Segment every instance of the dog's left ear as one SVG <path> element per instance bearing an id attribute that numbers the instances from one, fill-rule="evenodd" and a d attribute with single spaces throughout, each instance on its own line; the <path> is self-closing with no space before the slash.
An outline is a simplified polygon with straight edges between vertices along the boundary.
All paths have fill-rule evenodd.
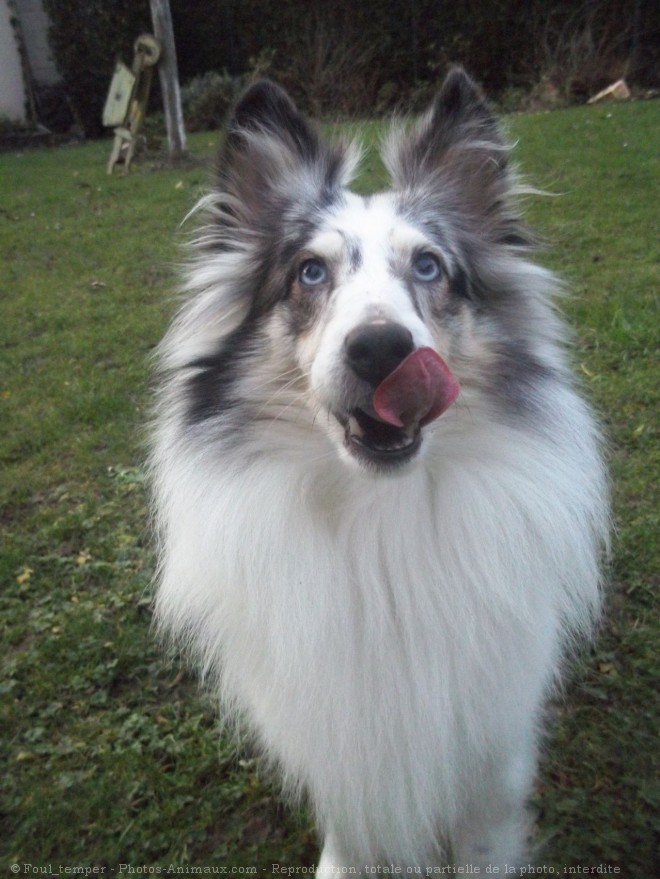
<path id="1" fill-rule="evenodd" d="M 508 150 L 496 119 L 480 89 L 462 68 L 454 68 L 448 75 L 430 110 L 410 134 L 403 138 L 397 133 L 386 147 L 385 161 L 391 173 L 395 187 L 399 189 L 414 189 L 421 185 L 428 185 L 428 176 L 444 170 L 489 177 L 506 172 Z"/>

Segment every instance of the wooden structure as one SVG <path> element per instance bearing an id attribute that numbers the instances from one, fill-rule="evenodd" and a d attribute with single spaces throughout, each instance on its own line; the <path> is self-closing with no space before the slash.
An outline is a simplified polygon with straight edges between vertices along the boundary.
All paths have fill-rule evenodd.
<path id="1" fill-rule="evenodd" d="M 187 152 L 185 131 L 178 78 L 178 71 L 173 26 L 169 0 L 150 0 L 150 5 L 154 34 L 161 47 L 162 57 L 159 66 L 159 75 L 169 147 L 169 157 L 172 162 L 184 158 Z"/>
<path id="2" fill-rule="evenodd" d="M 137 145 L 137 138 L 145 116 L 151 84 L 153 68 L 160 58 L 161 52 L 160 45 L 154 37 L 148 34 L 144 34 L 138 37 L 134 45 L 134 57 L 131 70 L 119 60 L 116 66 L 103 113 L 103 126 L 114 128 L 115 134 L 113 146 L 107 169 L 108 174 L 112 174 L 114 166 L 123 159 L 124 173 L 127 173 Z"/>

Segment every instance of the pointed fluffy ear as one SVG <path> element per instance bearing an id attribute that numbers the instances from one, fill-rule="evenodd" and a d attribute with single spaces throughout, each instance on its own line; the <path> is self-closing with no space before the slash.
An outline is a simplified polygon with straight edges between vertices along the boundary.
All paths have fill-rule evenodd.
<path id="1" fill-rule="evenodd" d="M 509 167 L 509 147 L 503 137 L 496 119 L 480 90 L 461 68 L 449 73 L 430 110 L 410 133 L 394 132 L 386 146 L 383 158 L 392 176 L 394 186 L 404 203 L 423 205 L 432 214 L 454 216 L 464 232 L 480 236 L 481 241 L 521 248 L 534 243 L 521 218 L 516 195 L 529 190 L 521 187 Z"/>
<path id="2" fill-rule="evenodd" d="M 455 170 L 473 174 L 485 169 L 487 176 L 492 177 L 494 172 L 505 172 L 508 151 L 497 122 L 479 88 L 462 68 L 454 68 L 448 74 L 430 110 L 410 134 L 402 136 L 400 132 L 394 134 L 387 145 L 384 158 L 397 189 L 410 189 L 428 183 L 428 177 L 442 170 Z"/>
<path id="3" fill-rule="evenodd" d="M 354 167 L 353 154 L 350 148 L 330 145 L 323 141 L 316 129 L 298 110 L 285 91 L 269 80 L 260 80 L 246 90 L 238 102 L 227 128 L 226 138 L 218 162 L 218 186 L 215 199 L 217 209 L 216 220 L 229 231 L 269 229 L 281 216 L 289 203 L 295 202 L 301 206 L 319 199 L 327 202 L 341 186 L 346 185 Z"/>
<path id="4" fill-rule="evenodd" d="M 244 93 L 237 104 L 227 129 L 227 147 L 240 149 L 241 141 L 248 140 L 250 134 L 258 134 L 272 137 L 280 141 L 281 147 L 290 151 L 301 160 L 310 162 L 318 159 L 321 153 L 321 143 L 318 133 L 306 120 L 285 91 L 270 80 L 263 79 L 250 86 Z"/>

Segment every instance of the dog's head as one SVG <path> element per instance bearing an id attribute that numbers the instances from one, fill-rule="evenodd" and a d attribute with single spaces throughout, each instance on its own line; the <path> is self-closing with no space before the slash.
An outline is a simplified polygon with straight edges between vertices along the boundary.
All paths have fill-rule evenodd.
<path id="1" fill-rule="evenodd" d="M 302 388 L 319 428 L 327 431 L 347 459 L 372 469 L 390 471 L 410 461 L 422 447 L 428 426 L 452 407 L 462 386 L 493 384 L 498 373 L 495 354 L 515 336 L 516 309 L 497 270 L 524 245 L 524 233 L 512 202 L 507 150 L 493 115 L 476 86 L 460 68 L 450 73 L 429 112 L 412 130 L 396 129 L 385 145 L 384 159 L 393 181 L 391 191 L 363 198 L 346 189 L 360 155 L 352 145 L 327 143 L 299 112 L 284 91 L 267 80 L 251 86 L 236 106 L 220 160 L 218 189 L 211 198 L 215 218 L 202 243 L 215 271 L 230 277 L 224 305 L 232 304 L 235 324 L 223 339 L 221 352 L 198 360 L 195 377 L 198 417 L 209 415 L 215 403 L 208 396 L 224 386 L 216 373 L 231 357 L 246 363 L 245 351 L 272 351 L 270 365 L 260 370 L 261 383 L 268 385 L 267 410 L 273 409 L 275 379 L 264 374 L 269 369 L 281 377 L 281 387 Z M 213 267 L 200 270 L 213 282 Z"/>

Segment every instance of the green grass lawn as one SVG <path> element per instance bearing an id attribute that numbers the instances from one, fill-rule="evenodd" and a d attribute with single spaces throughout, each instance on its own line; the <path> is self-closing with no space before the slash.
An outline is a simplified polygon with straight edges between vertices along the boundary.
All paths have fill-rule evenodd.
<path id="1" fill-rule="evenodd" d="M 304 814 L 283 808 L 252 755 L 218 735 L 213 706 L 200 697 L 194 679 L 158 649 L 150 633 L 150 578 L 152 569 L 143 478 L 143 427 L 148 411 L 149 355 L 172 313 L 181 221 L 209 180 L 204 165 L 158 171 L 147 159 L 127 177 L 105 175 L 110 142 L 0 156 L 0 528 L 0 619 L 3 627 L 2 720 L 3 800 L 0 809 L 0 864 L 67 865 L 207 865 L 228 866 L 311 865 L 316 855 L 315 833 Z M 508 118 L 523 171 L 535 184 L 558 195 L 529 202 L 528 215 L 550 245 L 540 258 L 567 278 L 573 294 L 564 304 L 576 329 L 575 365 L 605 422 L 609 440 L 617 519 L 608 618 L 597 646 L 587 653 L 553 712 L 556 722 L 534 804 L 540 815 L 541 862 L 563 874 L 564 867 L 611 865 L 625 877 L 650 879 L 659 796 L 652 768 L 659 722 L 654 670 L 658 623 L 654 609 L 658 572 L 658 291 L 660 287 L 660 102 L 646 102 Z M 194 154 L 210 158 L 218 138 L 200 134 L 191 140 Z M 360 185 L 368 190 L 382 184 L 380 165 L 370 158 Z M 371 123 L 366 132 L 373 140 L 380 127 Z"/>

